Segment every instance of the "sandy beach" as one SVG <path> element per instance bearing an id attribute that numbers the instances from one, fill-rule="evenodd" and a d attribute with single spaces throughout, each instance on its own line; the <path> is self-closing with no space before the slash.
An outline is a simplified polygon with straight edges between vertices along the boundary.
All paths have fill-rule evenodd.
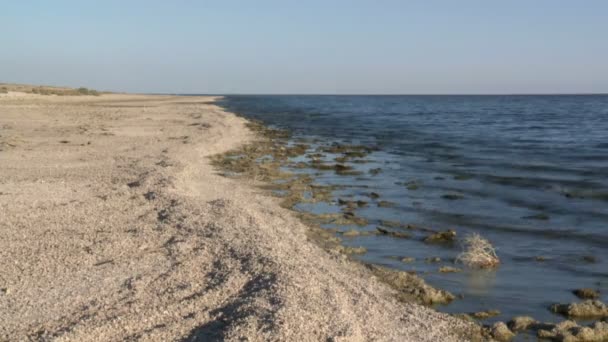
<path id="1" fill-rule="evenodd" d="M 278 200 L 243 180 L 222 177 L 207 158 L 257 140 L 245 120 L 212 104 L 214 97 L 190 97 L 105 94 L 101 96 L 51 96 L 11 93 L 0 96 L 0 340 L 117 341 L 206 341 L 210 340 L 271 341 L 458 341 L 472 338 L 475 325 L 423 306 L 396 300 L 394 290 L 378 280 L 368 269 L 349 260 L 344 254 L 327 252 L 307 238 L 307 227 L 290 211 L 279 206 Z"/>

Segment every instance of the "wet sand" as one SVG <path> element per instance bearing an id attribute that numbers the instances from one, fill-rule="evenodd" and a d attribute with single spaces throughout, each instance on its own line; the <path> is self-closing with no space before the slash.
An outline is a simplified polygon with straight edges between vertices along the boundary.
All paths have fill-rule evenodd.
<path id="1" fill-rule="evenodd" d="M 379 281 L 368 269 L 349 260 L 344 254 L 328 252 L 309 240 L 309 228 L 274 198 L 243 180 L 222 177 L 207 158 L 257 140 L 246 121 L 210 103 L 214 98 L 126 95 L 78 96 L 48 96 L 10 93 L 0 95 L 0 320 L 0 340 L 122 341 L 127 340 L 166 341 L 248 340 L 353 341 L 383 340 L 402 341 L 466 341 L 476 329 L 472 324 L 414 303 L 398 301 L 394 290 Z"/>

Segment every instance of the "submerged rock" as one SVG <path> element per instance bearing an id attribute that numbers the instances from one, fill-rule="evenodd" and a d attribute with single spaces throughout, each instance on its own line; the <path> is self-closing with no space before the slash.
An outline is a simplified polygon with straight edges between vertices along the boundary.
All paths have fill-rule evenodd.
<path id="1" fill-rule="evenodd" d="M 429 243 L 445 243 L 452 242 L 455 240 L 456 236 L 456 231 L 450 229 L 445 231 L 435 233 L 430 235 L 424 239 L 424 242 Z"/>
<path id="2" fill-rule="evenodd" d="M 333 222 L 332 223 L 340 225 L 350 225 L 354 224 L 355 225 L 364 226 L 368 224 L 368 222 L 366 218 L 356 216 L 353 212 L 345 212 L 342 217 L 338 219 Z"/>
<path id="3" fill-rule="evenodd" d="M 372 192 L 368 194 L 369 197 L 373 199 L 381 198 L 380 197 L 380 195 L 379 194 L 375 192 Z"/>
<path id="4" fill-rule="evenodd" d="M 415 261 L 415 258 L 411 257 L 405 257 L 401 259 L 401 262 L 406 263 L 411 263 Z"/>
<path id="5" fill-rule="evenodd" d="M 462 199 L 465 197 L 461 194 L 453 193 L 449 194 L 446 194 L 442 195 L 443 200 L 444 199 L 451 200 L 457 200 Z"/>
<path id="6" fill-rule="evenodd" d="M 343 237 L 350 237 L 365 236 L 376 235 L 376 232 L 372 231 L 364 231 L 352 229 L 350 230 L 338 233 L 341 233 Z"/>
<path id="7" fill-rule="evenodd" d="M 472 176 L 467 174 L 458 174 L 453 177 L 454 180 L 468 180 L 472 178 Z"/>
<path id="8" fill-rule="evenodd" d="M 357 145 L 339 144 L 335 143 L 330 146 L 327 146 L 320 148 L 323 152 L 336 154 L 343 153 L 344 155 L 356 157 L 362 157 L 368 154 L 371 150 L 371 148 L 361 145 Z"/>
<path id="9" fill-rule="evenodd" d="M 596 290 L 589 288 L 580 288 L 582 289 L 577 289 L 573 291 L 573 294 L 582 299 L 598 299 L 599 297 L 599 292 Z"/>
<path id="10" fill-rule="evenodd" d="M 469 315 L 474 318 L 476 319 L 480 319 L 481 320 L 486 319 L 500 315 L 501 312 L 498 310 L 485 310 L 487 311 L 483 311 L 471 313 Z"/>
<path id="11" fill-rule="evenodd" d="M 398 292 L 397 296 L 400 300 L 407 301 L 414 301 L 418 303 L 427 305 L 438 304 L 446 304 L 455 299 L 455 296 L 446 291 L 434 288 L 429 285 L 421 278 L 415 275 L 406 272 L 393 270 L 374 265 L 367 265 L 376 276 L 393 288 Z"/>
<path id="12" fill-rule="evenodd" d="M 564 315 L 568 317 L 582 318 L 603 317 L 608 317 L 608 307 L 607 305 L 598 300 L 586 300 L 580 303 L 562 304 L 555 304 L 550 307 L 551 311 Z"/>
<path id="13" fill-rule="evenodd" d="M 417 190 L 419 189 L 420 185 L 415 183 L 406 185 L 406 186 L 407 189 L 412 191 Z"/>
<path id="14" fill-rule="evenodd" d="M 371 175 L 377 175 L 382 172 L 382 169 L 380 168 L 373 168 L 375 169 L 370 169 L 369 172 Z"/>
<path id="15" fill-rule="evenodd" d="M 367 249 L 366 248 L 361 246 L 359 247 L 353 247 L 338 245 L 335 249 L 339 252 L 347 255 L 358 254 L 358 255 L 367 253 Z"/>
<path id="16" fill-rule="evenodd" d="M 334 168 L 337 172 L 344 171 L 352 170 L 353 168 L 350 166 L 342 164 L 336 164 L 335 163 Z"/>
<path id="17" fill-rule="evenodd" d="M 353 229 L 354 230 L 345 231 L 347 232 L 342 233 L 342 236 L 347 237 L 353 237 L 360 236 L 361 234 L 361 232 Z"/>
<path id="18" fill-rule="evenodd" d="M 383 227 L 398 228 L 407 228 L 408 226 L 409 225 L 396 221 L 384 220 L 380 220 L 380 225 L 385 226 Z"/>
<path id="19" fill-rule="evenodd" d="M 377 204 L 378 207 L 382 207 L 386 208 L 395 207 L 396 205 L 396 203 L 388 201 L 379 201 Z"/>
<path id="20" fill-rule="evenodd" d="M 376 230 L 382 235 L 387 235 L 396 238 L 404 238 L 406 239 L 411 238 L 411 235 L 406 233 L 400 232 L 395 232 L 387 230 L 381 227 L 377 227 Z"/>
<path id="21" fill-rule="evenodd" d="M 588 256 L 583 256 L 583 260 L 586 262 L 591 263 L 597 263 L 597 261 L 598 261 L 596 257 L 591 255 L 586 255 Z"/>
<path id="22" fill-rule="evenodd" d="M 425 262 L 430 263 L 436 263 L 441 262 L 441 258 L 439 257 L 429 257 L 425 259 Z"/>
<path id="23" fill-rule="evenodd" d="M 504 322 L 496 322 L 491 328 L 491 336 L 496 340 L 500 342 L 507 342 L 511 340 L 515 337 L 515 335 L 507 326 Z"/>
<path id="24" fill-rule="evenodd" d="M 441 273 L 454 273 L 461 272 L 462 270 L 462 269 L 449 266 L 442 266 L 444 267 L 440 267 L 438 271 Z"/>
<path id="25" fill-rule="evenodd" d="M 358 207 L 363 207 L 368 205 L 368 202 L 360 200 L 357 200 L 356 203 Z"/>

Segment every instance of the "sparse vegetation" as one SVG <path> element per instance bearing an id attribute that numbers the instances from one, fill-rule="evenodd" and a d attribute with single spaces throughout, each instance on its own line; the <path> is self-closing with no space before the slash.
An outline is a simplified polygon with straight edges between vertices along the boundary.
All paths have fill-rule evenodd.
<path id="1" fill-rule="evenodd" d="M 90 89 L 83 87 L 81 87 L 76 90 L 80 95 L 90 95 L 97 96 L 100 94 L 95 90 Z"/>
<path id="2" fill-rule="evenodd" d="M 89 95 L 95 96 L 99 96 L 101 93 L 95 90 L 82 87 L 77 89 L 64 87 L 44 86 L 37 86 L 14 84 L 4 84 L 0 83 L 0 93 L 8 93 L 9 91 L 35 94 L 42 95 L 72 96 Z"/>
<path id="3" fill-rule="evenodd" d="M 494 248 L 490 242 L 479 235 L 475 233 L 466 237 L 464 241 L 465 247 L 464 251 L 457 257 L 457 261 L 460 262 L 469 267 L 476 268 L 491 268 L 496 267 L 501 263 L 496 253 Z"/>

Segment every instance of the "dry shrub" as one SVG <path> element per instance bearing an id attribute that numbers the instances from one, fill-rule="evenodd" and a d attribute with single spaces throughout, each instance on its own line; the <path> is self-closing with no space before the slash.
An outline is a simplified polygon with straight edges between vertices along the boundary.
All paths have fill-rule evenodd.
<path id="1" fill-rule="evenodd" d="M 496 267 L 501 263 L 496 253 L 494 248 L 489 241 L 480 236 L 480 235 L 476 233 L 466 237 L 464 240 L 465 249 L 457 258 L 458 261 L 469 267 L 476 268 L 491 268 Z"/>

